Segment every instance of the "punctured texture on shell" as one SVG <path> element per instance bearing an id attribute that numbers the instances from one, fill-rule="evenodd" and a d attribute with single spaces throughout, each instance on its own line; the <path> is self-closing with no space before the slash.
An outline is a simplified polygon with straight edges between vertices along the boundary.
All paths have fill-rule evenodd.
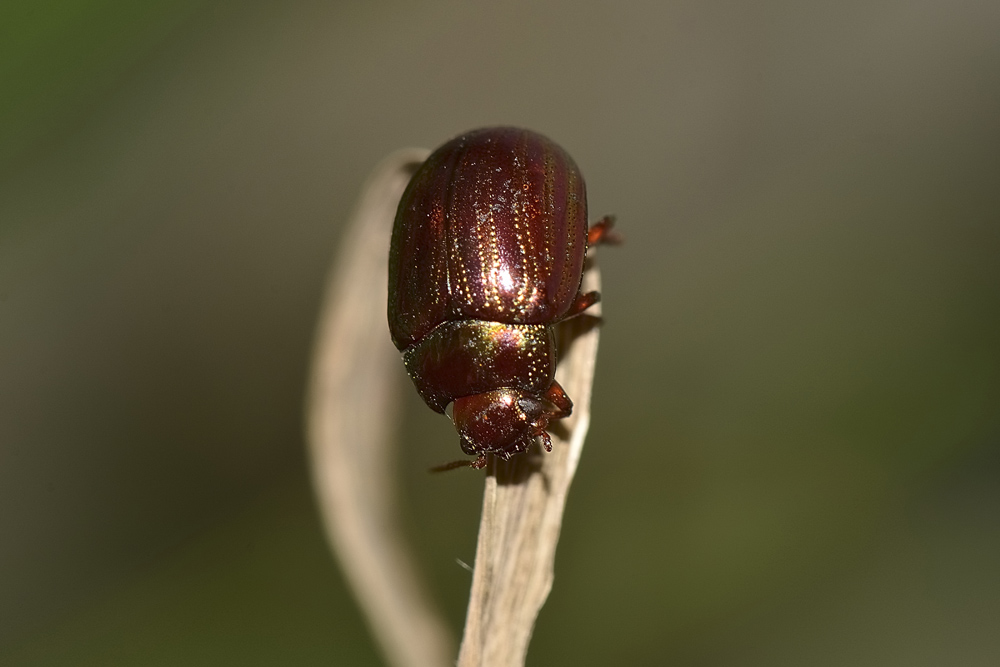
<path id="1" fill-rule="evenodd" d="M 524 325 L 477 321 L 443 322 L 427 336 L 404 351 L 403 356 L 407 370 L 418 391 L 432 409 L 442 413 L 453 398 L 486 392 L 502 387 L 518 389 L 533 395 L 542 395 L 552 385 L 556 364 L 556 349 L 552 328 L 544 325 Z"/>
<path id="2" fill-rule="evenodd" d="M 537 133 L 515 128 L 485 128 L 457 137 L 436 150 L 415 174 L 402 197 L 395 221 L 390 249 L 388 318 L 393 342 L 401 351 L 422 340 L 438 325 L 447 321 L 477 320 L 514 324 L 551 324 L 560 320 L 572 305 L 579 290 L 586 251 L 587 212 L 584 180 L 572 158 L 558 145 Z"/>

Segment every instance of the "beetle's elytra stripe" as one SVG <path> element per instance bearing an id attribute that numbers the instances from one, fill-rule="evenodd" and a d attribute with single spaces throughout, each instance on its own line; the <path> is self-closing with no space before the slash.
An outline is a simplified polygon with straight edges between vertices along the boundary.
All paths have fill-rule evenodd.
<path id="1" fill-rule="evenodd" d="M 531 175 L 527 167 L 531 164 L 529 135 L 524 134 L 518 143 L 519 168 L 514 171 L 512 189 L 515 198 L 514 202 L 518 249 L 520 253 L 522 273 L 517 305 L 520 309 L 529 301 L 545 297 L 544 289 L 540 290 L 540 281 L 544 271 L 538 261 L 540 249 L 537 238 L 537 225 L 535 221 L 536 214 L 531 206 L 530 197 L 532 192 Z"/>
<path id="2" fill-rule="evenodd" d="M 577 244 L 578 228 L 580 224 L 578 205 L 576 194 L 578 175 L 576 169 L 565 169 L 566 193 L 566 207 L 563 225 L 564 229 L 562 236 L 565 240 L 564 259 L 565 267 L 572 266 L 573 259 Z M 574 276 L 568 271 L 564 270 L 559 273 L 560 277 L 560 282 L 558 290 L 559 299 L 573 299 L 579 287 L 579 280 L 573 282 Z"/>
<path id="3" fill-rule="evenodd" d="M 545 253 L 536 259 L 540 260 L 544 259 L 544 265 L 545 275 L 550 275 L 555 267 L 553 262 L 555 255 L 559 221 L 556 215 L 555 204 L 556 172 L 557 166 L 552 146 L 543 146 L 544 182 L 544 221 L 543 228 L 545 232 Z M 557 294 L 547 295 L 549 299 L 557 300 L 562 295 Z"/>
<path id="4" fill-rule="evenodd" d="M 390 263 L 390 290 L 389 319 L 394 341 L 405 347 L 421 339 L 443 321 L 468 319 L 525 324 L 555 322 L 571 307 L 579 287 L 585 250 L 586 208 L 583 180 L 571 158 L 554 143 L 532 132 L 510 128 L 493 128 L 472 132 L 445 144 L 431 155 L 415 175 L 402 200 L 394 229 Z"/>

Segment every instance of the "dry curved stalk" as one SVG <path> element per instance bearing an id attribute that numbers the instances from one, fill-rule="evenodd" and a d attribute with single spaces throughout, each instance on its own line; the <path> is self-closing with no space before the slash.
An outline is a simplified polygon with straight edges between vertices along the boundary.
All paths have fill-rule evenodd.
<path id="1" fill-rule="evenodd" d="M 397 203 L 414 169 L 425 159 L 429 151 L 414 149 L 397 152 L 382 162 L 369 178 L 347 228 L 322 307 L 312 365 L 307 408 L 307 430 L 314 482 L 326 533 L 388 662 L 399 667 L 440 667 L 450 664 L 454 643 L 419 580 L 410 555 L 394 520 L 395 485 L 391 475 L 393 425 L 396 421 L 396 380 L 400 359 L 388 336 L 386 318 L 387 257 L 391 227 Z"/>
<path id="2" fill-rule="evenodd" d="M 412 558 L 394 521 L 395 485 L 391 477 L 396 381 L 401 359 L 389 340 L 385 313 L 389 238 L 396 206 L 409 177 L 428 152 L 419 148 L 396 152 L 379 165 L 366 184 L 347 231 L 327 292 L 318 328 L 307 406 L 307 429 L 314 481 L 326 533 L 388 662 L 396 667 L 442 667 L 453 663 L 453 643 L 439 614 L 425 595 Z M 489 464 L 467 621 L 459 657 L 460 667 L 502 667 L 523 665 L 532 628 L 552 585 L 554 556 L 568 489 L 574 474 L 589 423 L 589 406 L 598 339 L 596 319 L 584 316 L 560 324 L 562 357 L 556 377 L 575 402 L 574 414 L 554 426 L 552 453 L 518 456 L 508 462 L 493 461 Z M 599 289 L 598 271 L 591 266 L 584 277 L 584 291 Z"/>

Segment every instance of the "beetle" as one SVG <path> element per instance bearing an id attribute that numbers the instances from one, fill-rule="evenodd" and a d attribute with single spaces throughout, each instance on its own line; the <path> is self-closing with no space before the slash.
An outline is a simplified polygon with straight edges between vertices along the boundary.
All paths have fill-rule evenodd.
<path id="1" fill-rule="evenodd" d="M 420 396 L 432 410 L 444 414 L 449 406 L 463 452 L 478 458 L 454 463 L 482 469 L 490 453 L 504 459 L 526 451 L 537 439 L 551 452 L 548 422 L 571 415 L 572 401 L 554 378 L 557 356 L 553 325 L 583 312 L 599 300 L 598 292 L 580 293 L 587 246 L 618 240 L 611 228 L 615 218 L 607 216 L 588 228 L 585 182 L 573 159 L 557 144 L 536 132 L 510 127 L 476 129 L 453 139 L 436 149 L 413 175 L 400 200 L 393 227 L 389 256 L 388 320 L 391 337 Z"/>

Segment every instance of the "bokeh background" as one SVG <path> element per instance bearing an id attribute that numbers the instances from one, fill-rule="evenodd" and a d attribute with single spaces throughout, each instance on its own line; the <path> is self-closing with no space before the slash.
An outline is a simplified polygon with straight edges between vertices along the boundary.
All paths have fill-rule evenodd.
<path id="1" fill-rule="evenodd" d="M 238 2 L 215 0 L 7 0 L 0 5 L 0 663 L 7 665 L 376 665 L 379 656 L 323 542 L 306 472 L 301 417 L 310 346 L 324 280 L 360 184 L 380 158 L 403 145 L 435 146 L 466 129 L 493 124 L 518 124 L 546 133 L 572 153 L 588 180 L 592 217 L 615 211 L 628 244 L 602 252 L 605 321 L 591 433 L 569 504 L 552 595 L 539 620 L 528 661 L 533 665 L 1000 665 L 1000 4 L 992 0 L 765 2 Z M 403 522 L 456 633 L 464 617 L 470 575 L 455 562 L 473 560 L 482 477 L 469 471 L 428 477 L 426 467 L 455 458 L 458 444 L 450 425 L 407 392 L 402 456 Z"/>

